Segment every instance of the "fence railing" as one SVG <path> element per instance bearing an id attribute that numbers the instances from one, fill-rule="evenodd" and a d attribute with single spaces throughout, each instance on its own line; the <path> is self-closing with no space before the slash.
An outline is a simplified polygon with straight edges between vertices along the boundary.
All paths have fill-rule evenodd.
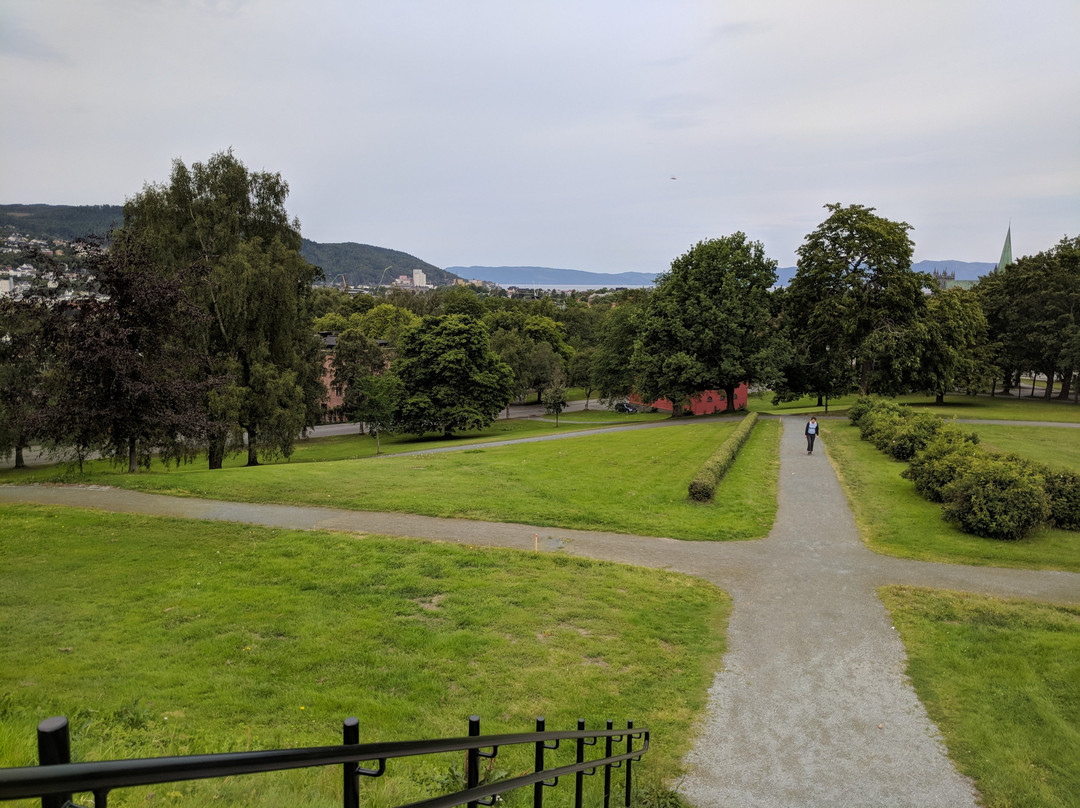
<path id="1" fill-rule="evenodd" d="M 632 765 L 649 749 L 649 729 L 635 729 L 629 720 L 626 729 L 615 730 L 609 719 L 604 730 L 586 730 L 581 718 L 575 731 L 547 731 L 544 717 L 536 718 L 536 732 L 480 736 L 480 718 L 470 716 L 467 737 L 359 744 L 359 722 L 355 717 L 344 720 L 342 745 L 304 748 L 75 763 L 70 762 L 70 733 L 66 717 L 47 718 L 38 725 L 39 766 L 0 769 L 0 801 L 40 797 L 42 808 L 64 808 L 72 804 L 73 795 L 92 793 L 95 808 L 107 808 L 108 793 L 120 788 L 341 764 L 343 768 L 343 808 L 359 808 L 360 778 L 383 776 L 389 760 L 451 752 L 466 752 L 464 789 L 416 802 L 400 808 L 449 808 L 467 803 L 468 808 L 493 805 L 497 796 L 532 784 L 534 808 L 543 808 L 544 789 L 556 786 L 560 778 L 575 775 L 575 808 L 583 807 L 584 778 L 603 772 L 603 808 L 610 808 L 613 769 L 624 770 L 624 805 L 629 808 L 632 794 Z M 480 760 L 495 758 L 500 748 L 525 744 L 534 745 L 534 772 L 498 781 L 480 784 Z M 558 749 L 562 741 L 576 742 L 575 762 L 546 769 L 546 751 Z M 598 747 L 600 739 L 604 739 L 603 758 L 586 759 L 586 747 Z"/>

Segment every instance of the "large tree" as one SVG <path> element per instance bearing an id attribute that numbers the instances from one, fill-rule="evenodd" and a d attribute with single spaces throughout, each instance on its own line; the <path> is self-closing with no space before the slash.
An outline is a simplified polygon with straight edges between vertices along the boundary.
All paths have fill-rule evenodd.
<path id="1" fill-rule="evenodd" d="M 148 466 L 155 451 L 166 460 L 190 457 L 206 437 L 207 421 L 199 399 L 207 383 L 198 356 L 193 356 L 183 340 L 184 328 L 203 316 L 188 302 L 182 274 L 163 272 L 149 260 L 143 247 L 123 238 L 92 264 L 93 280 L 90 293 L 69 306 L 56 335 L 57 364 L 46 415 L 53 428 L 53 444 L 93 447 L 125 464 L 131 473 L 140 465 Z"/>
<path id="2" fill-rule="evenodd" d="M 510 401 L 513 393 L 513 372 L 491 349 L 487 328 L 479 321 L 466 315 L 425 316 L 418 326 L 404 334 L 391 370 L 401 383 L 401 398 L 395 416 L 395 425 L 401 431 L 416 434 L 441 431 L 447 436 L 458 430 L 478 429 L 489 425 Z"/>
<path id="3" fill-rule="evenodd" d="M 1067 397 L 1072 376 L 1077 367 L 1075 346 L 1080 340 L 1080 237 L 1066 237 L 1049 250 L 1025 257 L 980 279 L 979 290 L 990 326 L 991 336 L 1000 343 L 998 363 L 1012 371 L 1036 370 L 1046 375 L 1047 383 L 1044 395 L 1051 398 L 1055 377 L 1063 379 L 1061 397 Z"/>
<path id="4" fill-rule="evenodd" d="M 920 319 L 926 308 L 924 289 L 930 287 L 930 276 L 911 270 L 913 247 L 907 223 L 891 221 L 875 214 L 874 208 L 857 205 L 843 206 L 838 203 L 825 205 L 830 214 L 798 249 L 798 269 L 787 291 L 785 315 L 790 325 L 790 336 L 797 356 L 803 357 L 803 393 L 820 392 L 845 381 L 840 369 L 853 366 L 861 392 L 897 393 L 912 388 L 919 364 Z"/>
<path id="5" fill-rule="evenodd" d="M 136 241 L 149 250 L 156 265 L 190 272 L 189 297 L 207 316 L 192 327 L 188 335 L 190 349 L 204 359 L 208 377 L 217 381 L 203 401 L 212 422 L 208 440 L 210 468 L 220 468 L 225 453 L 247 439 L 249 465 L 255 465 L 261 456 L 290 455 L 296 435 L 316 422 L 324 392 L 321 382 L 322 365 L 319 344 L 311 329 L 312 283 L 321 272 L 300 256 L 301 239 L 298 221 L 290 219 L 285 208 L 288 186 L 278 173 L 249 171 L 230 151 L 215 154 L 205 163 L 195 163 L 189 168 L 177 159 L 168 184 L 148 185 L 124 205 L 124 225 L 117 234 L 118 239 Z"/>
<path id="6" fill-rule="evenodd" d="M 776 282 L 775 261 L 765 257 L 762 243 L 749 241 L 741 231 L 728 236 L 701 242 L 672 262 L 670 271 L 660 277 L 644 309 L 633 356 L 636 392 L 646 401 L 667 397 L 678 411 L 695 394 L 712 389 L 726 391 L 728 411 L 734 410 L 734 391 L 739 384 L 769 381 L 775 366 L 774 338 L 767 290 Z"/>
<path id="7" fill-rule="evenodd" d="M 953 288 L 945 290 L 935 289 L 928 299 L 926 316 L 924 320 L 924 340 L 920 353 L 920 367 L 917 378 L 922 389 L 935 395 L 936 403 L 942 404 L 947 393 L 961 386 L 977 390 L 992 374 L 986 343 L 987 335 L 987 321 L 976 294 L 969 290 Z"/>

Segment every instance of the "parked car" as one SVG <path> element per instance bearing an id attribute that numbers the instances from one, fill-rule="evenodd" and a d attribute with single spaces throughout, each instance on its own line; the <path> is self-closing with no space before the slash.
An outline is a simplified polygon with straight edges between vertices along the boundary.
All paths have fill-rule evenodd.
<path id="1" fill-rule="evenodd" d="M 614 407 L 614 411 L 622 413 L 637 413 L 637 407 L 626 402 L 619 402 Z"/>

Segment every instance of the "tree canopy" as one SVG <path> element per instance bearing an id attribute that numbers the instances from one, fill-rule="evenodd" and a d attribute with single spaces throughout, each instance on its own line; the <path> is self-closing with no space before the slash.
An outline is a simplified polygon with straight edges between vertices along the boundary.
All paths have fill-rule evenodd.
<path id="1" fill-rule="evenodd" d="M 685 405 L 694 394 L 713 389 L 726 391 L 729 410 L 734 408 L 734 389 L 743 382 L 753 383 L 770 379 L 776 366 L 768 291 L 776 280 L 776 262 L 765 257 L 762 243 L 749 241 L 741 231 L 729 236 L 700 242 L 673 262 L 669 272 L 661 276 L 642 313 L 633 358 L 636 391 L 646 402 L 666 397 L 677 409 Z"/>

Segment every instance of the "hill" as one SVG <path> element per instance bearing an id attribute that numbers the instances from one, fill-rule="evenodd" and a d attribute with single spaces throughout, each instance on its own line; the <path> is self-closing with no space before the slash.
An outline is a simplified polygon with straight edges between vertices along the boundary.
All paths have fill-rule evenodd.
<path id="1" fill-rule="evenodd" d="M 610 274 L 577 270 L 527 266 L 501 267 L 473 266 L 453 266 L 446 270 L 466 279 L 484 280 L 506 287 L 516 286 L 563 289 L 578 289 L 652 286 L 657 273 L 627 272 Z"/>
<path id="2" fill-rule="evenodd" d="M 343 274 L 349 286 L 376 285 L 382 280 L 387 283 L 403 273 L 411 278 L 413 269 L 422 269 L 432 285 L 450 284 L 456 276 L 404 252 L 355 243 L 323 244 L 303 239 L 301 252 L 305 259 L 324 270 L 328 283 L 332 283 Z M 32 238 L 73 240 L 91 235 L 104 236 L 123 222 L 123 208 L 118 205 L 95 205 L 83 206 L 32 204 L 0 204 L 0 237 L 18 233 Z"/>
<path id="3" fill-rule="evenodd" d="M 301 253 L 307 261 L 323 269 L 328 285 L 339 283 L 342 274 L 350 287 L 384 285 L 404 274 L 411 279 L 413 269 L 419 269 L 425 272 L 429 285 L 449 285 L 457 276 L 448 271 L 438 268 L 409 254 L 396 250 L 351 242 L 337 243 L 319 243 L 304 239 Z"/>
<path id="4" fill-rule="evenodd" d="M 926 260 L 913 263 L 912 268 L 916 271 L 931 274 L 935 271 L 949 273 L 955 273 L 956 280 L 976 280 L 994 269 L 997 264 L 988 262 L 969 262 L 953 260 Z M 778 285 L 785 286 L 790 283 L 796 272 L 797 267 L 782 267 L 777 269 Z"/>
<path id="5" fill-rule="evenodd" d="M 16 232 L 33 238 L 73 240 L 91 235 L 104 236 L 115 227 L 122 224 L 123 216 L 122 207 L 115 205 L 99 205 L 77 206 L 34 204 L 9 204 L 0 206 L 0 235 L 6 236 Z"/>

